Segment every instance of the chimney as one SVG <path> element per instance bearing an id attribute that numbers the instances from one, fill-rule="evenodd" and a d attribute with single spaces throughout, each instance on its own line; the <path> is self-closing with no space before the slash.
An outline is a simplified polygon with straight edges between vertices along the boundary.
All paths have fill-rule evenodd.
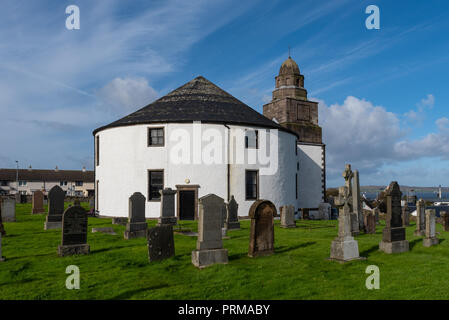
<path id="1" fill-rule="evenodd" d="M 85 172 L 86 172 L 86 168 L 87 167 L 83 166 L 82 171 Z"/>
<path id="2" fill-rule="evenodd" d="M 59 170 L 57 165 L 54 170 L 56 171 L 54 172 L 58 172 Z"/>
<path id="3" fill-rule="evenodd" d="M 32 167 L 31 164 L 28 168 L 28 171 L 32 171 Z"/>

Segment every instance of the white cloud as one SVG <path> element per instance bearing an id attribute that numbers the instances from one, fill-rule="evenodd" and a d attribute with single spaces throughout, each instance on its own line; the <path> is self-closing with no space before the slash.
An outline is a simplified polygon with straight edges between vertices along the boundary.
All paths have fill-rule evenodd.
<path id="1" fill-rule="evenodd" d="M 323 140 L 326 145 L 327 171 L 330 185 L 341 182 L 340 176 L 345 163 L 351 163 L 355 169 L 359 169 L 364 175 L 380 180 L 393 174 L 392 172 L 386 171 L 385 167 L 427 158 L 449 159 L 449 119 L 445 117 L 435 121 L 436 132 L 432 132 L 420 138 L 414 139 L 408 138 L 408 132 L 403 129 L 398 115 L 387 111 L 385 107 L 375 105 L 368 101 L 350 96 L 341 104 L 327 106 L 324 102 L 319 100 L 319 112 L 320 124 L 323 128 Z M 431 105 L 435 98 L 426 98 L 427 105 Z"/>
<path id="2" fill-rule="evenodd" d="M 118 115 L 123 115 L 136 110 L 154 101 L 158 95 L 156 91 L 149 85 L 147 80 L 143 78 L 118 78 L 120 77 L 114 79 L 98 91 L 98 96 L 103 100 L 106 107 Z"/>
<path id="3" fill-rule="evenodd" d="M 429 109 L 433 109 L 435 101 L 435 99 L 433 95 L 432 94 L 428 94 L 425 98 L 420 101 L 417 106 L 418 106 L 418 110 L 421 112 L 428 108 Z"/>

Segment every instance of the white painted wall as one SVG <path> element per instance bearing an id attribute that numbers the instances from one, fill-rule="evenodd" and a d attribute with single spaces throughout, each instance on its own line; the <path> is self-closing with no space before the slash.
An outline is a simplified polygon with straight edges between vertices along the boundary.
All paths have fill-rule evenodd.
<path id="1" fill-rule="evenodd" d="M 227 164 L 225 160 L 227 155 L 223 153 L 223 160 L 218 164 L 193 164 L 193 154 L 190 155 L 192 160 L 190 164 L 175 164 L 170 154 L 179 141 L 171 141 L 170 138 L 174 130 L 183 129 L 193 137 L 192 123 L 171 123 L 152 125 L 137 125 L 104 129 L 96 134 L 100 137 L 100 162 L 96 169 L 96 178 L 99 182 L 98 202 L 100 215 L 123 217 L 128 216 L 128 198 L 137 191 L 148 197 L 148 170 L 164 169 L 164 188 L 169 187 L 175 189 L 177 184 L 186 185 L 185 179 L 189 179 L 191 185 L 200 185 L 199 192 L 199 198 L 211 192 L 227 200 Z M 298 158 L 295 154 L 295 146 L 296 136 L 279 130 L 278 135 L 279 139 L 278 170 L 272 175 L 259 175 L 259 198 L 267 199 L 273 202 L 277 207 L 289 204 L 298 205 L 295 194 L 295 184 L 296 163 Z M 239 216 L 247 216 L 249 208 L 254 201 L 245 201 L 245 169 L 260 169 L 257 165 L 244 163 L 231 165 L 230 174 L 231 174 L 230 193 L 234 195 L 239 205 Z M 165 147 L 147 147 L 147 133 L 149 127 L 165 127 Z M 160 202 L 146 202 L 146 217 L 158 217 L 160 213 Z M 228 136 L 225 125 L 215 124 L 201 124 L 202 133 L 209 129 L 213 129 L 224 138 Z M 231 131 L 238 129 L 252 129 L 265 130 L 264 128 L 248 127 L 230 125 Z M 191 142 L 186 140 L 181 145 L 186 146 Z M 266 152 L 264 146 L 260 146 L 261 152 Z M 241 149 L 244 150 L 244 144 L 239 144 Z M 232 140 L 229 148 L 234 147 Z M 203 142 L 204 148 L 209 142 Z"/>
<path id="2" fill-rule="evenodd" d="M 300 165 L 299 178 L 299 208 L 318 208 L 319 203 L 324 201 L 322 178 L 323 174 L 323 146 L 319 145 L 298 144 L 298 152 Z M 313 216 L 312 211 L 311 214 Z"/>

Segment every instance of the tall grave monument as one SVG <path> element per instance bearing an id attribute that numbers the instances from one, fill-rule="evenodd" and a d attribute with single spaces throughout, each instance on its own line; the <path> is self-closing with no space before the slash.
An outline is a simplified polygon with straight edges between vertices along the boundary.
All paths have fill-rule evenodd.
<path id="1" fill-rule="evenodd" d="M 351 169 L 351 165 L 346 163 L 345 170 L 343 173 L 343 177 L 345 180 L 345 185 L 348 190 L 348 198 L 350 199 L 349 208 L 351 220 L 351 231 L 353 236 L 358 235 L 360 231 L 359 230 L 358 214 L 354 213 L 354 204 L 353 195 L 352 180 L 354 176 L 354 174 Z"/>
<path id="2" fill-rule="evenodd" d="M 55 186 L 48 192 L 48 213 L 44 227 L 45 230 L 54 229 L 58 229 L 62 227 L 62 218 L 64 210 L 64 205 L 65 193 L 59 186 Z"/>
<path id="3" fill-rule="evenodd" d="M 404 227 L 406 227 L 410 226 L 410 211 L 407 202 L 405 202 L 404 206 L 402 208 L 402 219 Z"/>
<path id="4" fill-rule="evenodd" d="M 88 219 L 86 210 L 80 206 L 71 206 L 63 213 L 62 224 L 62 244 L 58 248 L 58 255 L 62 257 L 65 256 L 79 254 L 89 254 L 90 250 L 90 246 L 87 243 L 87 235 Z"/>
<path id="5" fill-rule="evenodd" d="M 39 191 L 34 191 L 32 197 L 32 214 L 35 214 L 44 213 L 44 209 L 43 205 L 44 195 L 42 191 L 38 190 Z"/>
<path id="6" fill-rule="evenodd" d="M 445 211 L 441 211 L 440 214 L 442 220 L 442 224 L 444 231 L 449 231 L 449 214 Z"/>
<path id="7" fill-rule="evenodd" d="M 128 240 L 128 239 L 137 238 L 143 237 L 144 239 L 147 235 L 147 230 L 148 226 L 145 217 L 145 204 L 146 198 L 139 192 L 135 192 L 129 199 L 129 215 L 128 222 L 126 225 L 126 229 L 124 233 L 124 238 Z"/>
<path id="8" fill-rule="evenodd" d="M 192 262 L 196 267 L 201 268 L 218 263 L 228 263 L 228 249 L 223 249 L 222 240 L 222 215 L 224 203 L 224 199 L 221 198 L 214 194 L 209 194 L 199 199 L 199 210 L 198 233 L 198 237 L 196 250 L 192 252 Z"/>
<path id="9" fill-rule="evenodd" d="M 238 204 L 235 199 L 233 195 L 232 194 L 230 202 L 226 204 L 226 214 L 227 212 L 226 221 L 226 226 L 225 224 L 226 229 L 230 230 L 235 229 L 240 229 L 240 223 L 238 219 Z"/>
<path id="10" fill-rule="evenodd" d="M 352 235 L 350 204 L 353 202 L 350 196 L 348 187 L 344 186 L 339 188 L 339 196 L 336 203 L 339 207 L 339 216 L 338 235 L 332 242 L 331 247 L 330 260 L 338 261 L 343 263 L 352 260 L 361 259 L 359 256 L 358 243 Z"/>
<path id="11" fill-rule="evenodd" d="M 274 217 L 277 215 L 276 208 L 273 203 L 267 200 L 263 200 L 261 199 L 254 202 L 250 208 L 249 213 L 251 220 L 249 249 L 248 254 L 250 257 L 254 257 L 262 255 L 269 255 L 274 253 Z"/>
<path id="12" fill-rule="evenodd" d="M 158 192 L 161 194 L 161 206 L 160 217 L 158 220 L 158 225 L 171 225 L 173 226 L 177 224 L 177 218 L 175 214 L 175 196 L 177 193 L 177 191 L 170 188 L 166 188 Z"/>
<path id="13" fill-rule="evenodd" d="M 419 199 L 417 203 L 417 207 L 416 212 L 417 212 L 416 221 L 416 229 L 414 233 L 415 236 L 424 236 L 425 234 L 426 218 L 425 213 L 426 207 L 425 202 L 423 199 Z"/>
<path id="14" fill-rule="evenodd" d="M 436 224 L 435 209 L 426 209 L 425 212 L 426 218 L 425 237 L 423 240 L 423 246 L 426 247 L 430 247 L 439 243 L 439 240 L 436 236 Z"/>
<path id="15" fill-rule="evenodd" d="M 402 194 L 399 187 L 398 183 L 395 181 L 390 183 L 386 196 L 386 204 L 387 208 L 386 221 L 386 226 L 383 231 L 383 239 L 379 245 L 379 249 L 389 254 L 394 253 L 399 253 L 409 251 L 409 243 L 406 239 L 405 229 L 402 222 L 401 198 Z"/>
<path id="16" fill-rule="evenodd" d="M 353 175 L 353 207 L 354 213 L 357 218 L 359 231 L 360 232 L 365 230 L 363 211 L 360 189 L 359 171 L 358 170 L 354 170 Z"/>

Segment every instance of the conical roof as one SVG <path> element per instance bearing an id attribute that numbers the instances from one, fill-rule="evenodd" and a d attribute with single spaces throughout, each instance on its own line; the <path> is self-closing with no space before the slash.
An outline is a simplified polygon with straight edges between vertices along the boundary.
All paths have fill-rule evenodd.
<path id="1" fill-rule="evenodd" d="M 290 75 L 294 74 L 299 75 L 300 73 L 299 67 L 298 66 L 296 62 L 289 56 L 283 63 L 280 68 L 279 75 Z"/>
<path id="2" fill-rule="evenodd" d="M 199 76 L 152 103 L 133 113 L 108 125 L 96 129 L 93 133 L 94 135 L 101 130 L 114 127 L 125 126 L 140 124 L 200 121 L 206 123 L 239 124 L 242 125 L 251 125 L 282 130 L 295 134 L 294 133 L 269 119 L 234 97 L 203 77 Z"/>

